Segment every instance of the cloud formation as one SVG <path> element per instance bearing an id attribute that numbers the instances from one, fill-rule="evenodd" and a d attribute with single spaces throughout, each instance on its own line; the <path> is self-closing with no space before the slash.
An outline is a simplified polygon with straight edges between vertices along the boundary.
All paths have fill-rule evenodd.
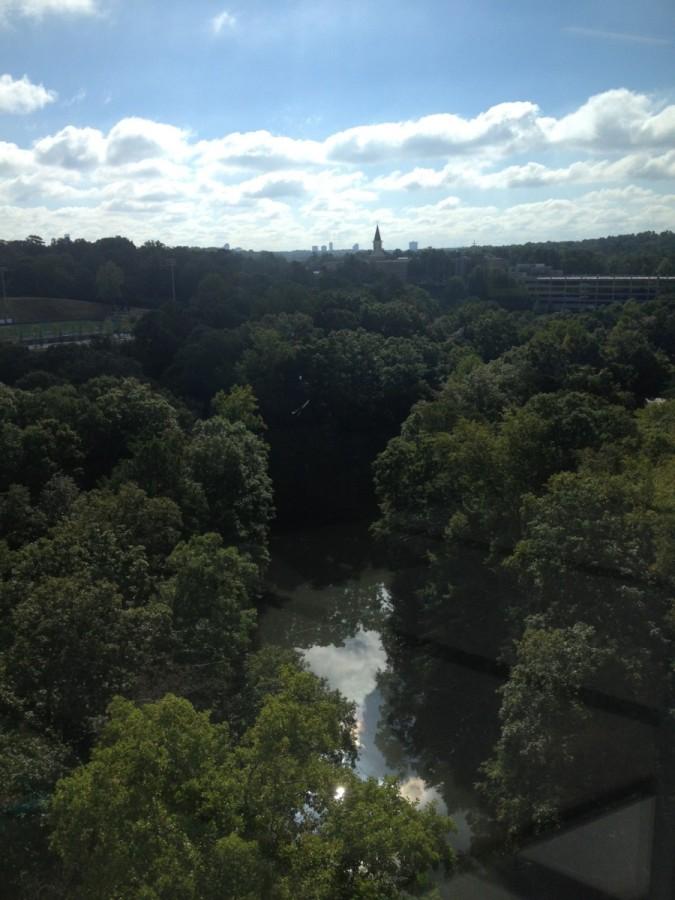
<path id="1" fill-rule="evenodd" d="M 548 142 L 557 145 L 583 146 L 598 150 L 638 147 L 642 148 L 668 146 L 675 144 L 675 104 L 660 108 L 651 97 L 622 88 L 608 91 L 592 97 L 577 110 L 560 119 L 545 119 L 541 123 Z"/>
<path id="2" fill-rule="evenodd" d="M 99 11 L 98 3 L 94 0 L 0 0 L 0 24 L 10 22 L 15 18 L 22 18 L 36 20 L 40 20 L 48 16 L 60 15 L 81 16 L 87 16 L 96 15 Z"/>
<path id="3" fill-rule="evenodd" d="M 577 184 L 621 182 L 630 179 L 657 181 L 675 179 L 675 149 L 662 154 L 642 153 L 629 154 L 613 160 L 577 161 L 563 167 L 555 168 L 533 161 L 488 172 L 484 162 L 450 163 L 441 169 L 417 168 L 408 172 L 397 171 L 375 179 L 371 186 L 381 191 L 398 191 L 415 192 L 442 188 L 473 188 L 481 190 L 497 190 L 517 188 L 535 188 L 561 184 Z"/>
<path id="4" fill-rule="evenodd" d="M 331 136 L 323 143 L 326 156 L 337 161 L 367 164 L 402 158 L 418 159 L 481 154 L 502 156 L 535 150 L 581 146 L 596 150 L 632 147 L 656 147 L 675 144 L 675 105 L 661 106 L 650 97 L 621 88 L 593 96 L 575 111 L 559 119 L 543 116 L 535 103 L 523 101 L 497 104 L 470 120 L 451 114 L 438 114 L 411 121 L 355 127 Z"/>
<path id="5" fill-rule="evenodd" d="M 41 165 L 56 166 L 66 169 L 79 170 L 93 169 L 103 161 L 105 150 L 105 143 L 102 133 L 96 129 L 67 126 L 54 135 L 46 137 L 35 142 L 34 147 L 34 154 L 36 162 Z"/>
<path id="6" fill-rule="evenodd" d="M 501 103 L 469 120 L 450 114 L 438 114 L 424 117 L 417 120 L 355 127 L 331 136 L 325 143 L 326 154 L 331 159 L 345 162 L 372 163 L 391 158 L 423 158 L 465 153 L 485 147 L 499 148 L 502 153 L 512 152 L 539 140 L 538 107 L 530 102 Z"/>
<path id="7" fill-rule="evenodd" d="M 235 16 L 226 10 L 223 11 L 211 19 L 211 27 L 214 34 L 218 35 L 225 31 L 233 29 L 236 25 L 237 21 Z"/>
<path id="8" fill-rule="evenodd" d="M 585 37 L 597 38 L 607 40 L 651 45 L 656 46 L 665 46 L 672 45 L 673 41 L 669 39 L 634 33 L 617 32 L 585 27 L 573 26 L 568 26 L 563 29 L 565 32 Z"/>
<path id="9" fill-rule="evenodd" d="M 0 239 L 40 232 L 47 238 L 68 232 L 90 238 L 121 232 L 135 240 L 160 239 L 168 243 L 214 245 L 226 240 L 235 245 L 275 249 L 303 247 L 332 240 L 338 247 L 369 241 L 374 221 L 379 221 L 388 247 L 405 246 L 408 239 L 439 245 L 582 237 L 611 232 L 672 228 L 675 215 L 675 106 L 621 87 L 592 97 L 561 117 L 545 116 L 533 100 L 502 103 L 468 118 L 445 112 L 408 121 L 355 126 L 315 141 L 267 131 L 233 132 L 205 140 L 176 125 L 138 117 L 122 118 L 108 130 L 68 125 L 25 146 L 0 141 Z M 8 83 L 37 91 L 42 103 L 54 100 L 53 93 L 26 80 Z"/>
<path id="10" fill-rule="evenodd" d="M 19 79 L 14 79 L 8 74 L 2 74 L 0 78 L 0 113 L 19 114 L 28 114 L 56 100 L 58 94 L 54 91 L 46 89 L 42 84 L 37 85 L 32 83 L 26 75 Z"/>

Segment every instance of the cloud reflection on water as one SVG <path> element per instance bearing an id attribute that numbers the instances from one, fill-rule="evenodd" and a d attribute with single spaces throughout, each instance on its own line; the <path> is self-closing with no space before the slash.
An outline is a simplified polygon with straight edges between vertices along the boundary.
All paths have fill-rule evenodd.
<path id="1" fill-rule="evenodd" d="M 386 667 L 387 657 L 378 632 L 359 628 L 353 636 L 345 639 L 343 646 L 330 645 L 324 646 L 315 645 L 301 652 L 313 673 L 326 679 L 332 688 L 337 689 L 360 708 L 364 706 L 366 698 L 376 687 L 376 677 L 378 672 Z"/>
<path id="2" fill-rule="evenodd" d="M 379 632 L 358 628 L 353 636 L 345 639 L 343 645 L 314 646 L 302 651 L 305 660 L 313 673 L 326 679 L 330 685 L 356 704 L 357 731 L 359 748 L 357 771 L 363 777 L 381 778 L 387 775 L 397 775 L 401 780 L 401 794 L 411 801 L 419 801 L 423 806 L 434 801 L 439 811 L 446 812 L 446 806 L 440 793 L 436 788 L 428 786 L 424 780 L 413 771 L 409 760 L 401 753 L 401 767 L 395 770 L 387 762 L 382 752 L 376 744 L 376 734 L 384 727 L 381 718 L 382 695 L 377 685 L 377 674 L 387 666 L 387 658 Z"/>

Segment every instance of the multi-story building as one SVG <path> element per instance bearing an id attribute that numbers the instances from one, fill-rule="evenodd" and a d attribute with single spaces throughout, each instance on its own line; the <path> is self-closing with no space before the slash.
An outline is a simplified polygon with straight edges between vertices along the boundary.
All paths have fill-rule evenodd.
<path id="1" fill-rule="evenodd" d="M 549 310 L 566 309 L 577 309 L 602 306 L 631 299 L 641 302 L 653 299 L 659 295 L 671 293 L 675 295 L 675 277 L 667 276 L 575 276 L 549 275 L 525 277 L 524 282 L 530 295 L 540 308 Z"/>
<path id="2" fill-rule="evenodd" d="M 563 276 L 563 271 L 552 267 L 544 263 L 518 263 L 510 268 L 511 273 L 517 277 L 532 277 L 555 276 Z"/>

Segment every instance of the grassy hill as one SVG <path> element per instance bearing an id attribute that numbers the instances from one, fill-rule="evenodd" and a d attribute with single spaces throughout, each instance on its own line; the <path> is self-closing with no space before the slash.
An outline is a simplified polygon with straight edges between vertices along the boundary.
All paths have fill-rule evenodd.
<path id="1" fill-rule="evenodd" d="M 0 318 L 7 316 L 13 319 L 16 324 L 29 324 L 86 321 L 103 321 L 115 314 L 116 310 L 110 305 L 97 302 L 71 299 L 36 297 L 8 297 L 6 309 L 0 299 Z M 133 308 L 125 314 L 132 319 L 140 317 L 146 310 L 139 308 Z"/>
<path id="2" fill-rule="evenodd" d="M 6 307 L 0 298 L 0 319 L 9 318 L 14 320 L 12 325 L 0 325 L 0 342 L 27 342 L 54 339 L 59 341 L 87 337 L 97 334 L 108 335 L 128 333 L 136 320 L 148 310 L 137 308 L 121 311 L 108 304 L 71 299 L 36 297 L 8 297 Z"/>

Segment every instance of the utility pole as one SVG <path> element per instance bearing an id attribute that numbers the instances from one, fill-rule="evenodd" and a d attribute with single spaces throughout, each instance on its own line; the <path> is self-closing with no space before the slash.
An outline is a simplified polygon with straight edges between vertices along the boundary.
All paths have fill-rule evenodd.
<path id="1" fill-rule="evenodd" d="M 3 311 L 4 324 L 9 324 L 9 315 L 7 297 L 6 292 L 5 273 L 8 267 L 0 266 L 0 280 L 2 289 Z"/>
<path id="2" fill-rule="evenodd" d="M 171 271 L 172 300 L 175 305 L 176 300 L 175 281 L 175 277 L 174 273 L 176 262 L 174 258 L 168 258 L 167 263 Z"/>

